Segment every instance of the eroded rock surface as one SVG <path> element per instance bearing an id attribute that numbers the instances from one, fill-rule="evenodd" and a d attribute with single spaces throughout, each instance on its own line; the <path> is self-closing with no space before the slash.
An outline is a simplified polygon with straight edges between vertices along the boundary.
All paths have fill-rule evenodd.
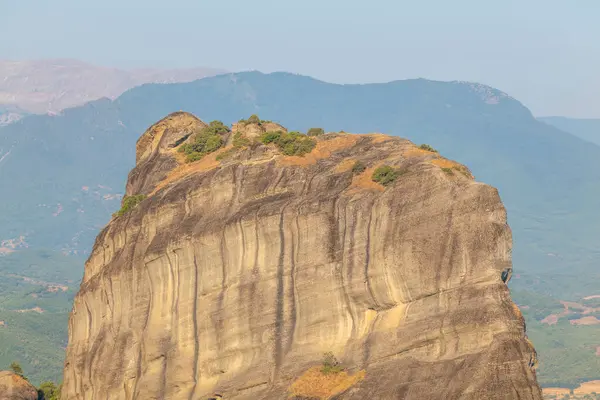
<path id="1" fill-rule="evenodd" d="M 505 283 L 511 272 L 511 233 L 506 221 L 506 213 L 495 188 L 476 182 L 466 168 L 403 139 L 378 134 L 360 135 L 332 133 L 319 137 L 316 148 L 304 157 L 284 156 L 272 145 L 253 144 L 239 148 L 227 147 L 186 165 L 176 148 L 193 137 L 192 128 L 206 125 L 187 113 L 173 114 L 146 132 L 138 141 L 138 163 L 128 179 L 127 194 L 149 196 L 129 213 L 113 219 L 98 237 L 71 314 L 62 399 L 209 399 L 283 399 L 287 398 L 386 399 L 542 399 L 535 375 L 536 353 L 525 335 L 523 318 L 512 301 Z M 371 181 L 374 169 L 387 164 L 401 171 L 395 183 L 385 187 Z M 342 374 L 318 376 L 323 353 L 331 351 L 346 369 Z M 352 172 L 356 161 L 361 161 L 367 169 Z M 260 127 L 245 127 L 243 131 L 258 135 Z"/>
<path id="2" fill-rule="evenodd" d="M 37 389 L 26 380 L 20 376 L 10 371 L 0 371 L 0 400 L 38 400 L 38 394 Z"/>

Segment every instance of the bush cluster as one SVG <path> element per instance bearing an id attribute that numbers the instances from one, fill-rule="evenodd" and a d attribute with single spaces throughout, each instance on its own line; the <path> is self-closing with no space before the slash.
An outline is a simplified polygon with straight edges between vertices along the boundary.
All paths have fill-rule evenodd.
<path id="1" fill-rule="evenodd" d="M 122 206 L 120 210 L 116 212 L 113 216 L 121 216 L 127 213 L 139 205 L 146 197 L 145 195 L 139 194 L 141 195 L 126 196 L 124 197 Z"/>
<path id="2" fill-rule="evenodd" d="M 321 372 L 325 375 L 334 374 L 341 372 L 344 370 L 340 363 L 333 354 L 332 352 L 324 353 L 322 364 Z"/>
<path id="3" fill-rule="evenodd" d="M 469 171 L 466 167 L 462 166 L 457 166 L 450 168 L 444 167 L 440 168 L 447 174 L 450 175 L 454 175 L 455 171 L 458 172 L 468 178 L 472 178 L 472 177 Z"/>
<path id="4" fill-rule="evenodd" d="M 280 131 L 270 131 L 262 134 L 258 139 L 264 144 L 274 143 L 285 155 L 291 156 L 293 155 L 298 156 L 302 156 L 312 151 L 316 145 L 316 141 L 306 135 L 296 131 L 287 133 Z"/>
<path id="5" fill-rule="evenodd" d="M 242 119 L 237 122 L 241 124 L 245 125 L 252 124 L 263 125 L 261 124 L 272 122 L 268 120 L 263 120 L 259 118 L 256 114 L 252 114 L 248 119 Z"/>
<path id="6" fill-rule="evenodd" d="M 13 361 L 10 365 L 10 370 L 17 375 L 27 380 L 27 378 L 25 378 L 23 370 L 19 362 Z"/>
<path id="7" fill-rule="evenodd" d="M 398 178 L 398 176 L 402 175 L 405 171 L 397 169 L 387 165 L 385 165 L 377 168 L 374 172 L 372 176 L 372 180 L 384 186 L 390 185 L 392 183 Z"/>
<path id="8" fill-rule="evenodd" d="M 352 168 L 353 175 L 354 174 L 359 174 L 365 171 L 366 170 L 366 166 L 360 161 L 356 161 Z"/>
<path id="9" fill-rule="evenodd" d="M 61 389 L 62 385 L 57 385 L 53 382 L 47 381 L 42 383 L 38 389 L 38 400 L 59 400 L 61 396 Z"/>
<path id="10" fill-rule="evenodd" d="M 439 152 L 431 146 L 427 144 L 421 144 L 419 147 L 420 149 L 431 152 Z"/>
<path id="11" fill-rule="evenodd" d="M 229 132 L 229 128 L 220 121 L 212 121 L 208 126 L 197 132 L 192 143 L 187 143 L 180 147 L 178 151 L 185 153 L 187 162 L 191 162 L 199 160 L 207 154 L 214 152 L 223 146 L 224 142 L 221 134 Z"/>
<path id="12" fill-rule="evenodd" d="M 261 122 L 260 118 L 255 114 L 254 114 L 250 116 L 247 121 L 248 124 L 260 124 Z"/>
<path id="13" fill-rule="evenodd" d="M 233 138 L 233 146 L 237 148 L 242 147 L 249 146 L 250 144 L 250 140 L 239 132 L 236 132 Z"/>
<path id="14" fill-rule="evenodd" d="M 324 129 L 320 128 L 310 128 L 307 133 L 308 136 L 320 136 L 324 134 Z"/>

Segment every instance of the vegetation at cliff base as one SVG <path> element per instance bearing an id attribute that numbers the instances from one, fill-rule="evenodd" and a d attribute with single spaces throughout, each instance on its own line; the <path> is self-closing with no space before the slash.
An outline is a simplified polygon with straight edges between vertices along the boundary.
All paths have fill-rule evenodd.
<path id="1" fill-rule="evenodd" d="M 61 395 L 61 389 L 62 385 L 57 385 L 52 381 L 43 381 L 37 389 L 38 396 L 38 400 L 59 400 Z M 9 366 L 9 370 L 29 382 L 29 378 L 25 375 L 20 363 L 14 360 Z"/>
<path id="2" fill-rule="evenodd" d="M 274 143 L 285 155 L 292 156 L 302 156 L 312 151 L 316 145 L 316 141 L 312 138 L 306 135 L 296 131 L 290 132 L 288 133 L 280 131 L 271 131 L 263 133 L 258 140 L 264 144 Z"/>
<path id="3" fill-rule="evenodd" d="M 181 146 L 178 151 L 186 154 L 186 162 L 193 162 L 199 160 L 207 154 L 214 152 L 224 145 L 222 134 L 229 132 L 229 128 L 220 121 L 212 121 L 209 125 L 198 132 L 194 135 L 192 143 L 187 143 Z"/>
<path id="4" fill-rule="evenodd" d="M 38 400 L 59 400 L 61 396 L 61 391 L 62 385 L 57 386 L 54 382 L 50 381 L 46 381 L 41 384 L 38 389 Z"/>
<path id="5" fill-rule="evenodd" d="M 120 210 L 115 213 L 114 216 L 121 216 L 127 213 L 139 205 L 146 197 L 145 195 L 139 194 L 141 195 L 125 196 L 123 200 L 123 204 Z"/>
<path id="6" fill-rule="evenodd" d="M 385 186 L 392 184 L 398 177 L 398 176 L 402 175 L 402 171 L 399 170 L 387 165 L 376 168 L 372 176 L 373 181 Z"/>

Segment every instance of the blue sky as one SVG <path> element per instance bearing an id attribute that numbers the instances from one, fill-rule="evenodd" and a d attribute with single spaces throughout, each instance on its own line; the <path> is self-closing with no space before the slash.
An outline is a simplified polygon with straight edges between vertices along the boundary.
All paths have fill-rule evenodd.
<path id="1" fill-rule="evenodd" d="M 564 115 L 580 117 L 600 117 L 600 13 L 599 0 L 489 0 L 415 0 L 411 1 L 373 0 L 368 1 L 314 0 L 224 0 L 216 1 L 194 0 L 0 0 L 0 59 L 74 58 L 102 65 L 121 67 L 179 67 L 202 66 L 221 67 L 232 71 L 249 70 L 297 72 L 332 82 L 376 82 L 419 77 L 443 80 L 470 80 L 492 85 L 523 101 L 537 115 Z"/>

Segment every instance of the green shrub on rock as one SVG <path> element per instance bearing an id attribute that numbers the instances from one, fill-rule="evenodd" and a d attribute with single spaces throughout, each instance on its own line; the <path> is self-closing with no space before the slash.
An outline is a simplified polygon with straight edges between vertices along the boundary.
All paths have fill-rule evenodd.
<path id="1" fill-rule="evenodd" d="M 310 128 L 307 133 L 308 136 L 320 136 L 324 134 L 325 133 L 323 129 L 321 128 Z"/>
<path id="2" fill-rule="evenodd" d="M 285 133 L 280 136 L 276 143 L 277 145 L 284 154 L 290 156 L 302 156 L 312 151 L 316 145 L 315 140 L 299 132 L 288 132 L 290 133 Z"/>
<path id="3" fill-rule="evenodd" d="M 290 156 L 302 156 L 312 151 L 316 145 L 316 141 L 312 138 L 299 132 L 295 131 L 287 133 L 280 131 L 271 131 L 263 133 L 258 140 L 264 144 L 274 143 L 283 154 Z"/>
<path id="4" fill-rule="evenodd" d="M 229 132 L 229 128 L 221 121 L 215 120 L 210 122 L 208 127 L 203 129 L 210 131 L 211 133 L 218 134 L 225 133 Z"/>
<path id="5" fill-rule="evenodd" d="M 333 354 L 332 352 L 324 353 L 322 364 L 321 373 L 325 375 L 341 373 L 344 369 L 341 364 Z"/>
<path id="6" fill-rule="evenodd" d="M 57 385 L 53 382 L 47 381 L 42 383 L 38 389 L 38 399 L 43 400 L 59 400 L 61 396 L 61 385 Z"/>
<path id="7" fill-rule="evenodd" d="M 386 186 L 394 182 L 401 173 L 395 169 L 390 166 L 385 165 L 377 168 L 374 172 L 372 176 L 372 180 L 384 186 Z"/>
<path id="8" fill-rule="evenodd" d="M 186 161 L 191 162 L 199 160 L 204 156 L 217 150 L 223 146 L 224 142 L 222 134 L 229 132 L 229 128 L 220 121 L 212 121 L 209 125 L 198 132 L 194 137 L 193 142 L 185 144 L 179 148 L 179 151 L 186 154 Z"/>
<path id="9" fill-rule="evenodd" d="M 121 209 L 112 215 L 118 217 L 123 215 L 127 213 L 139 205 L 147 196 L 141 194 L 140 195 L 126 196 L 124 197 Z"/>
<path id="10" fill-rule="evenodd" d="M 233 140 L 233 146 L 237 148 L 242 147 L 249 146 L 250 144 L 250 140 L 239 132 L 238 132 L 234 135 Z"/>
<path id="11" fill-rule="evenodd" d="M 259 137 L 259 141 L 263 143 L 264 144 L 268 144 L 273 143 L 279 140 L 279 139 L 283 133 L 282 131 L 269 131 L 264 133 Z"/>
<path id="12" fill-rule="evenodd" d="M 260 118 L 255 114 L 254 114 L 250 116 L 247 121 L 248 124 L 260 124 L 261 122 Z"/>
<path id="13" fill-rule="evenodd" d="M 365 171 L 366 170 L 366 166 L 360 161 L 355 161 L 357 162 L 353 165 L 352 170 L 353 174 L 359 174 Z"/>
<path id="14" fill-rule="evenodd" d="M 24 372 L 19 362 L 13 361 L 10 365 L 10 369 L 14 374 L 18 375 L 23 378 L 24 378 Z"/>
<path id="15" fill-rule="evenodd" d="M 431 146 L 427 144 L 421 144 L 419 147 L 420 149 L 431 152 L 439 152 Z"/>

